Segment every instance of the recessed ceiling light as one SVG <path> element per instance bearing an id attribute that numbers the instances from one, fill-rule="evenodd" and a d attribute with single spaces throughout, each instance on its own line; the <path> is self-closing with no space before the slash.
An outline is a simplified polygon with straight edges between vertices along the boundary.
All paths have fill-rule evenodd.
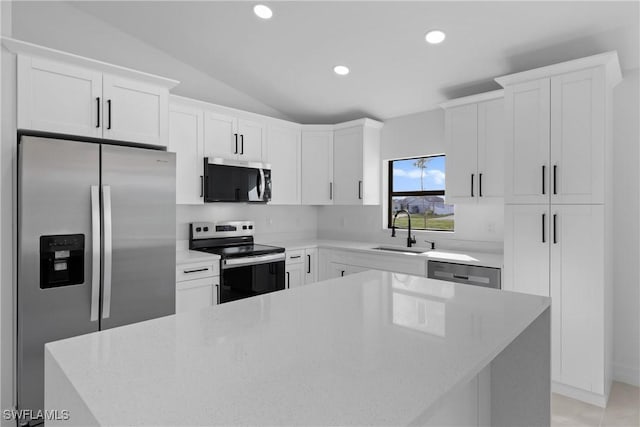
<path id="1" fill-rule="evenodd" d="M 439 44 L 439 43 L 443 42 L 446 36 L 444 32 L 440 30 L 430 30 L 432 31 L 427 32 L 425 36 L 426 41 L 431 44 Z"/>
<path id="2" fill-rule="evenodd" d="M 345 75 L 349 74 L 350 71 L 348 67 L 342 65 L 338 65 L 334 67 L 334 72 L 339 75 Z"/>
<path id="3" fill-rule="evenodd" d="M 272 11 L 268 6 L 260 4 L 259 4 L 255 6 L 254 7 L 254 13 L 259 17 L 263 19 L 269 19 L 273 16 L 273 12 Z"/>

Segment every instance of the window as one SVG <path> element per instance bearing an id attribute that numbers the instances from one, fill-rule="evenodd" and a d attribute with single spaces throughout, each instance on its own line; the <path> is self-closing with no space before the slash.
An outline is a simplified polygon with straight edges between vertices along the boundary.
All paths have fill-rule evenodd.
<path id="1" fill-rule="evenodd" d="M 388 226 L 392 227 L 394 215 L 403 208 L 410 213 L 412 229 L 440 231 L 454 231 L 454 206 L 445 202 L 445 155 L 432 156 L 389 161 L 389 189 L 388 212 Z M 405 228 L 409 225 L 407 215 L 400 214 L 397 218 L 395 226 L 399 228 Z"/>

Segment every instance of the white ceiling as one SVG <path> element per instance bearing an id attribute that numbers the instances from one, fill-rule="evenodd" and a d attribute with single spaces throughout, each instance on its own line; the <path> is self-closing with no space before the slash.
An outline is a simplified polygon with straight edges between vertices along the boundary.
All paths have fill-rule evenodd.
<path id="1" fill-rule="evenodd" d="M 433 109 L 444 100 L 498 88 L 493 77 L 610 50 L 617 49 L 623 69 L 637 68 L 639 64 L 639 3 L 635 1 L 544 2 L 424 1 L 346 2 L 265 2 L 274 10 L 274 17 L 267 21 L 258 19 L 252 12 L 253 2 L 73 2 L 74 6 L 269 105 L 295 120 L 305 123 L 337 122 L 365 116 L 382 119 Z M 445 30 L 448 36 L 443 44 L 435 46 L 425 44 L 424 33 L 433 27 Z M 336 76 L 331 69 L 337 64 L 349 65 L 352 74 L 345 77 Z"/>

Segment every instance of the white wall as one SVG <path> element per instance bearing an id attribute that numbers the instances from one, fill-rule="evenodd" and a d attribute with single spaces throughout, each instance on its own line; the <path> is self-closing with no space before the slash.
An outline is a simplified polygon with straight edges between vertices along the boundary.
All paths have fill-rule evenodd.
<path id="1" fill-rule="evenodd" d="M 15 90 L 14 80 L 15 76 L 15 63 L 10 53 L 2 48 L 0 59 L 0 91 L 1 95 L 0 116 L 0 135 L 2 139 L 0 147 L 0 300 L 0 409 L 12 409 L 14 404 L 14 371 L 13 367 L 14 359 L 14 321 L 13 317 L 14 295 L 14 240 L 13 214 L 14 208 L 14 166 L 13 162 L 15 150 L 15 114 L 14 110 Z M 12 27 L 11 16 L 12 2 L 2 1 L 0 5 L 0 33 L 4 36 L 11 36 Z M 3 426 L 8 426 L 12 423 L 3 417 L 1 422 Z"/>
<path id="2" fill-rule="evenodd" d="M 212 222 L 228 220 L 250 220 L 256 222 L 256 230 L 255 241 L 264 243 L 275 241 L 306 239 L 312 239 L 317 237 L 317 208 L 308 206 L 281 206 L 249 204 L 214 203 L 214 204 L 188 206 L 184 205 L 179 205 L 176 212 L 177 234 L 179 245 L 185 245 L 188 238 L 188 223 L 193 222 L 199 222 L 203 221 Z"/>
<path id="3" fill-rule="evenodd" d="M 80 10 L 68 3 L 55 1 L 41 2 L 22 1 L 14 3 L 12 16 L 14 38 L 134 69 L 182 81 L 172 92 L 176 94 L 283 119 L 288 119 L 283 113 L 220 81 L 131 36 L 99 19 Z"/>
<path id="4" fill-rule="evenodd" d="M 386 183 L 388 178 L 386 162 L 391 159 L 414 157 L 435 154 L 446 153 L 444 130 L 444 110 L 438 109 L 387 120 L 382 130 L 381 143 L 381 153 L 383 173 L 382 183 Z M 499 204 L 493 206 L 455 205 L 455 232 L 417 232 L 418 246 L 426 246 L 423 240 L 427 239 L 436 242 L 436 247 L 445 248 L 458 248 L 494 251 L 502 251 L 504 212 L 503 206 Z M 334 239 L 350 239 L 403 245 L 404 231 L 399 231 L 399 237 L 392 239 L 386 227 L 386 193 L 383 206 L 356 207 L 326 206 L 319 208 L 318 234 L 321 238 Z"/>
<path id="5" fill-rule="evenodd" d="M 613 138 L 614 142 L 613 165 L 614 202 L 613 253 L 614 287 L 614 379 L 640 386 L 640 220 L 639 200 L 640 196 L 640 123 L 640 100 L 639 69 L 624 72 L 624 79 L 614 90 Z"/>

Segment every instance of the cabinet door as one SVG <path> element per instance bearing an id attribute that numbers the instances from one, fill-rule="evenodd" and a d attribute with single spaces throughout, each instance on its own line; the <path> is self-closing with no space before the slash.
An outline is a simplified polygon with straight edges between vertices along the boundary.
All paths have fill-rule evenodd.
<path id="1" fill-rule="evenodd" d="M 263 123 L 240 119 L 238 121 L 238 132 L 240 136 L 239 153 L 239 159 L 245 161 L 263 162 L 263 145 L 264 141 L 265 127 Z"/>
<path id="2" fill-rule="evenodd" d="M 343 277 L 348 275 L 357 273 L 369 270 L 368 268 L 357 266 L 344 264 L 340 263 L 330 262 L 328 270 L 329 278 L 334 278 Z"/>
<path id="3" fill-rule="evenodd" d="M 168 150 L 176 153 L 176 204 L 203 204 L 203 199 L 202 195 L 203 163 L 203 114 L 201 110 L 172 103 L 169 114 L 169 141 Z"/>
<path id="4" fill-rule="evenodd" d="M 549 296 L 549 245 L 550 231 L 549 226 L 550 222 L 548 205 L 507 205 L 505 209 L 504 246 L 504 267 L 503 288 L 507 290 L 545 296 Z"/>
<path id="5" fill-rule="evenodd" d="M 271 165 L 272 193 L 271 204 L 290 204 L 297 205 L 301 203 L 301 174 L 300 170 L 301 158 L 301 134 L 299 129 L 273 125 L 269 127 L 267 146 L 267 162 Z"/>
<path id="6" fill-rule="evenodd" d="M 334 204 L 356 205 L 363 203 L 362 192 L 363 144 L 363 131 L 362 127 L 355 127 L 339 130 L 334 132 L 334 152 L 333 165 L 334 177 Z"/>
<path id="7" fill-rule="evenodd" d="M 504 194 L 504 125 L 505 121 L 504 112 L 504 99 L 496 99 L 478 104 L 478 202 L 483 203 L 502 203 Z"/>
<path id="8" fill-rule="evenodd" d="M 604 203 L 605 135 L 605 95 L 604 68 L 598 68 L 561 75 L 551 78 L 551 203 L 574 204 L 593 204 Z"/>
<path id="9" fill-rule="evenodd" d="M 475 202 L 478 195 L 477 152 L 478 118 L 478 108 L 476 104 L 471 104 L 447 109 L 445 118 L 446 122 L 445 134 L 447 155 L 446 186 L 447 203 L 464 203 Z"/>
<path id="10" fill-rule="evenodd" d="M 305 270 L 304 283 L 307 284 L 313 283 L 317 281 L 318 269 L 318 250 L 315 248 L 310 248 L 305 250 Z"/>
<path id="11" fill-rule="evenodd" d="M 231 116 L 216 113 L 209 111 L 205 111 L 204 116 L 204 157 L 214 158 L 215 157 L 226 159 L 236 159 L 239 152 L 239 137 L 237 129 L 237 120 Z"/>
<path id="12" fill-rule="evenodd" d="M 549 127 L 550 123 L 550 79 L 542 79 L 537 81 L 510 86 L 505 89 L 505 118 L 505 203 L 511 203 L 542 204 L 549 203 L 550 151 Z"/>
<path id="13" fill-rule="evenodd" d="M 215 286 L 213 278 L 209 277 L 209 278 L 198 279 L 181 282 L 176 283 L 176 313 L 180 313 L 202 309 L 212 305 L 215 299 L 214 290 Z"/>
<path id="14" fill-rule="evenodd" d="M 604 252 L 604 205 L 575 205 L 571 206 L 551 205 L 551 286 L 553 327 L 552 332 L 553 364 L 553 379 L 562 383 L 599 394 L 604 393 L 604 380 L 602 366 L 604 366 L 604 303 L 605 299 Z"/>
<path id="15" fill-rule="evenodd" d="M 102 97 L 102 73 L 62 63 L 20 55 L 17 62 L 18 96 L 17 100 L 18 112 L 17 116 L 18 128 L 92 137 L 102 137 L 103 124 L 101 111 Z"/>
<path id="16" fill-rule="evenodd" d="M 103 78 L 104 108 L 104 126 L 103 137 L 110 139 L 128 141 L 163 146 L 167 147 L 168 137 L 168 89 L 130 79 L 104 74 Z"/>
<path id="17" fill-rule="evenodd" d="M 306 205 L 328 205 L 333 203 L 332 199 L 333 193 L 333 131 L 302 131 L 302 159 L 301 163 L 302 185 L 302 203 Z"/>
<path id="18" fill-rule="evenodd" d="M 304 264 L 300 263 L 292 264 L 286 265 L 286 273 L 285 282 L 286 288 L 293 288 L 301 286 L 304 284 Z"/>

